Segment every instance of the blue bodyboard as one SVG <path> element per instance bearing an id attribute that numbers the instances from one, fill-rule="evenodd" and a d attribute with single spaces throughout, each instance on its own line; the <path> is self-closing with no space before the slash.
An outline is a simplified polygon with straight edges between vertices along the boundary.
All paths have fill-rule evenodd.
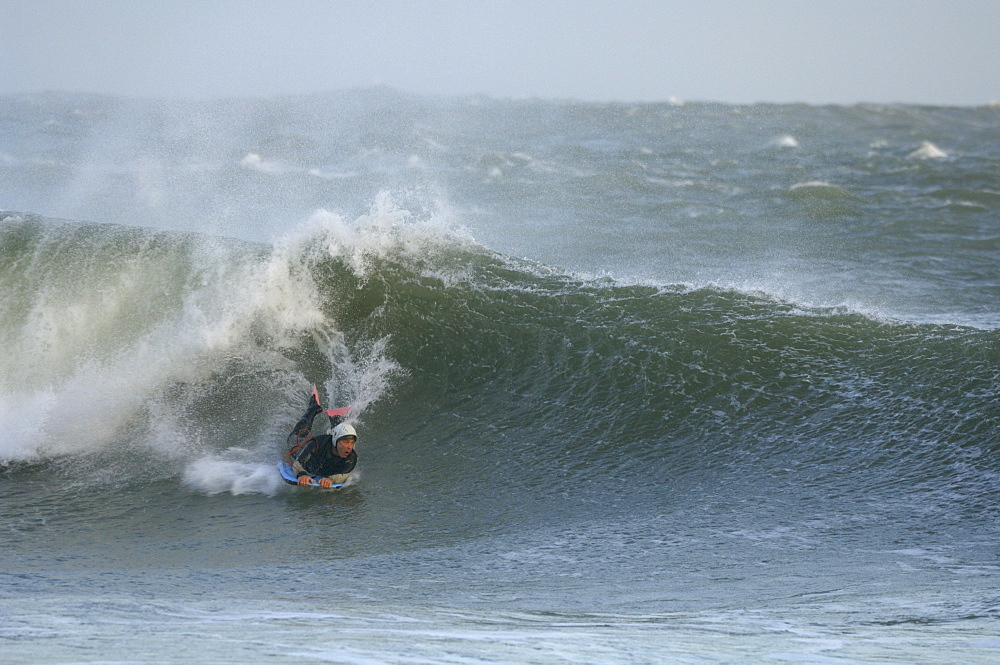
<path id="1" fill-rule="evenodd" d="M 294 485 L 297 485 L 297 475 L 294 469 L 285 461 L 281 461 L 278 465 L 279 472 L 282 478 L 287 482 Z M 314 487 L 322 490 L 319 483 L 320 477 L 313 476 L 310 481 L 308 487 Z M 343 483 L 339 484 L 334 484 L 328 489 L 336 489 L 341 488 L 345 485 Z"/>

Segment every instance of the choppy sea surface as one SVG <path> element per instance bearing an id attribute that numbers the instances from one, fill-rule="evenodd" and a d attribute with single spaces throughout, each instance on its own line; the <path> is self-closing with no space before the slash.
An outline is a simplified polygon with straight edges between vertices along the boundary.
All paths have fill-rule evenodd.
<path id="1" fill-rule="evenodd" d="M 373 88 L 305 97 L 176 102 L 56 93 L 0 97 L 0 661 L 7 663 L 731 663 L 994 663 L 1000 653 L 1000 109 L 987 107 L 628 104 L 420 97 Z M 283 485 L 274 465 L 314 382 L 329 405 L 353 405 L 360 461 L 352 484 L 334 493 Z"/>

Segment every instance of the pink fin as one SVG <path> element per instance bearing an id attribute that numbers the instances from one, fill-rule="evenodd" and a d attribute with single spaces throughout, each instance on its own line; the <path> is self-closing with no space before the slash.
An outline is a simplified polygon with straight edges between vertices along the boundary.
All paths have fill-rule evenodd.
<path id="1" fill-rule="evenodd" d="M 335 409 L 331 409 L 326 411 L 327 416 L 331 417 L 336 416 L 346 417 L 349 413 L 351 406 Z"/>
<path id="2" fill-rule="evenodd" d="M 315 401 L 317 405 L 321 404 L 318 392 L 317 386 L 313 383 L 312 390 L 312 396 Z"/>

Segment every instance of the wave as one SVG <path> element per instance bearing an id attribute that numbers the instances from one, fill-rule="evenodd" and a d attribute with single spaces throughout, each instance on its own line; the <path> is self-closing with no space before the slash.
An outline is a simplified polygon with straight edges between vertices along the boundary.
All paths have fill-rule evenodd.
<path id="1" fill-rule="evenodd" d="M 843 308 L 812 308 L 763 294 L 722 287 L 625 282 L 602 276 L 587 278 L 495 253 L 438 214 L 419 219 L 383 196 L 368 214 L 352 221 L 321 210 L 295 232 L 268 246 L 203 235 L 13 216 L 0 224 L 2 345 L 8 351 L 0 363 L 0 460 L 14 473 L 38 468 L 93 484 L 110 465 L 128 482 L 177 479 L 201 492 L 274 493 L 280 488 L 269 471 L 313 381 L 331 404 L 354 404 L 361 448 L 381 477 L 430 484 L 446 479 L 466 489 L 516 485 L 521 492 L 586 494 L 621 485 L 640 495 L 663 492 L 663 483 L 701 483 L 711 476 L 794 477 L 797 487 L 830 488 L 907 488 L 976 505 L 997 486 L 999 367 L 997 331 L 874 319 Z M 428 444 L 439 464 L 425 465 Z"/>
<path id="2" fill-rule="evenodd" d="M 948 153 L 942 150 L 932 143 L 928 141 L 923 141 L 919 147 L 908 155 L 908 158 L 913 159 L 942 159 L 948 157 Z"/>
<path id="3" fill-rule="evenodd" d="M 314 373 L 324 362 L 357 382 L 338 382 L 334 395 L 362 407 L 377 398 L 378 383 L 366 375 L 370 365 L 389 376 L 393 363 L 378 364 L 378 345 L 374 344 L 367 359 L 357 359 L 346 349 L 325 308 L 332 304 L 321 295 L 294 240 L 272 249 L 213 237 L 104 225 L 57 222 L 30 216 L 6 219 L 2 227 L 4 297 L 2 303 L 5 356 L 0 366 L 0 380 L 4 386 L 2 460 L 34 461 L 142 446 L 161 458 L 189 458 L 192 451 L 216 448 L 215 442 L 245 438 L 231 422 L 260 424 L 256 408 L 278 404 L 317 376 L 304 377 L 295 354 L 307 353 L 304 371 Z M 265 425 L 257 439 L 273 438 Z"/>

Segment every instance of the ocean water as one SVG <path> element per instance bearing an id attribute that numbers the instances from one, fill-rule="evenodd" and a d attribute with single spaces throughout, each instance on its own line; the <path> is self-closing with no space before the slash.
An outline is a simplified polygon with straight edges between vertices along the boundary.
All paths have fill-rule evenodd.
<path id="1" fill-rule="evenodd" d="M 304 97 L 175 102 L 56 93 L 0 99 L 0 663 L 731 663 L 994 663 L 1000 653 L 1000 109 L 986 107 L 627 104 L 419 97 L 376 88 Z M 314 382 L 332 406 L 353 405 L 360 461 L 352 484 L 333 493 L 284 486 L 274 466 Z"/>

